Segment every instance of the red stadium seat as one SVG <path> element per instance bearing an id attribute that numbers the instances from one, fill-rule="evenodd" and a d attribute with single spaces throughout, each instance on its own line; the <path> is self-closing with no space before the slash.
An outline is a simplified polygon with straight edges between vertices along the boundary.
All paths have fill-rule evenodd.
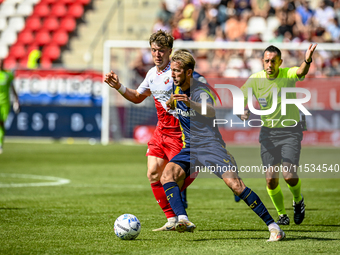
<path id="1" fill-rule="evenodd" d="M 52 60 L 48 57 L 46 57 L 42 56 L 40 60 L 40 67 L 45 69 L 49 69 L 52 68 Z"/>
<path id="2" fill-rule="evenodd" d="M 41 0 L 40 3 L 48 4 L 49 5 L 54 4 L 58 2 L 58 0 Z"/>
<path id="3" fill-rule="evenodd" d="M 43 24 L 42 28 L 47 30 L 48 31 L 54 31 L 58 29 L 59 27 L 59 23 L 57 18 L 52 16 L 45 18 L 44 22 L 43 20 Z"/>
<path id="4" fill-rule="evenodd" d="M 38 31 L 36 35 L 35 42 L 40 46 L 45 45 L 50 43 L 51 39 L 49 32 L 46 30 L 42 30 Z"/>
<path id="5" fill-rule="evenodd" d="M 62 29 L 68 32 L 71 32 L 75 30 L 76 26 L 76 22 L 74 18 L 72 17 L 64 17 L 60 22 L 60 29 Z"/>
<path id="6" fill-rule="evenodd" d="M 23 44 L 17 43 L 13 45 L 10 48 L 9 52 L 9 56 L 15 59 L 16 60 L 17 60 L 24 57 L 26 54 L 26 50 Z"/>
<path id="7" fill-rule="evenodd" d="M 76 1 L 74 0 L 59 0 L 58 2 L 65 5 L 69 5 L 74 3 Z"/>
<path id="8" fill-rule="evenodd" d="M 45 46 L 44 47 L 42 51 L 42 58 L 46 59 L 46 58 L 51 60 L 52 62 L 60 57 L 60 48 L 55 44 L 50 44 Z"/>
<path id="9" fill-rule="evenodd" d="M 67 31 L 60 29 L 59 30 L 54 32 L 52 36 L 52 42 L 60 46 L 62 46 L 66 45 L 69 39 Z"/>
<path id="10" fill-rule="evenodd" d="M 50 9 L 48 5 L 43 3 L 40 3 L 36 5 L 34 9 L 33 14 L 35 16 L 41 17 L 45 17 L 49 15 L 50 13 Z"/>
<path id="11" fill-rule="evenodd" d="M 65 16 L 67 12 L 67 7 L 66 9 L 65 5 L 57 3 L 57 4 L 52 5 L 51 10 L 51 14 L 52 16 L 60 18 L 61 17 Z"/>
<path id="12" fill-rule="evenodd" d="M 40 29 L 42 25 L 39 16 L 33 16 L 29 17 L 26 21 L 26 25 L 25 28 L 30 29 L 32 31 L 36 31 Z"/>
<path id="13" fill-rule="evenodd" d="M 25 29 L 19 33 L 17 40 L 17 42 L 21 43 L 25 45 L 31 44 L 34 40 L 34 39 L 33 35 L 31 31 L 27 29 Z"/>
<path id="14" fill-rule="evenodd" d="M 4 60 L 4 65 L 5 69 L 12 69 L 16 67 L 17 63 L 15 59 L 13 57 L 9 56 Z"/>
<path id="15" fill-rule="evenodd" d="M 75 3 L 75 4 L 70 5 L 68 9 L 67 14 L 69 16 L 71 16 L 77 19 L 78 18 L 79 18 L 83 15 L 84 11 L 84 9 L 82 5 L 80 4 Z"/>
<path id="16" fill-rule="evenodd" d="M 86 5 L 90 4 L 91 2 L 91 0 L 77 0 L 74 2 L 81 4 L 85 6 Z"/>

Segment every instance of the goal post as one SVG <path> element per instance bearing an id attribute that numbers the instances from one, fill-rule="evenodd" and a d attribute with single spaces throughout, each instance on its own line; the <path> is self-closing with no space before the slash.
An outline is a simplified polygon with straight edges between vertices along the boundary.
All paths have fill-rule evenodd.
<path id="1" fill-rule="evenodd" d="M 103 76 L 111 70 L 117 71 L 121 82 L 125 87 L 132 88 L 129 62 L 138 54 L 131 51 L 138 50 L 147 49 L 150 47 L 148 41 L 140 40 L 108 40 L 104 42 L 103 53 Z M 102 90 L 102 114 L 101 137 L 101 144 L 106 145 L 112 140 L 119 141 L 124 137 L 122 127 L 123 127 L 119 110 L 119 107 L 132 107 L 131 104 L 124 99 L 117 93 L 113 93 L 111 89 L 104 83 Z M 258 42 L 229 42 L 195 41 L 180 41 L 178 40 L 174 42 L 174 49 L 203 50 L 248 50 L 251 55 L 253 50 L 261 52 L 270 45 L 274 45 L 281 50 L 294 51 L 306 51 L 311 43 L 307 42 L 301 43 Z M 340 43 L 320 43 L 317 47 L 317 52 L 327 52 L 339 54 L 340 50 Z M 115 66 L 112 65 L 114 61 Z M 114 49 L 115 53 L 112 52 Z"/>

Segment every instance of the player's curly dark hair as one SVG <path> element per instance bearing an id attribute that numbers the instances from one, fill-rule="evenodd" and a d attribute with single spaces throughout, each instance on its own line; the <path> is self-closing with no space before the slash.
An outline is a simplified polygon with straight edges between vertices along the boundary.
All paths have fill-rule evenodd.
<path id="1" fill-rule="evenodd" d="M 150 47 L 152 43 L 156 43 L 159 46 L 163 47 L 167 47 L 171 49 L 172 49 L 173 45 L 174 38 L 170 34 L 165 31 L 161 30 L 156 31 L 158 32 L 153 33 L 150 37 L 149 41 Z"/>
<path id="2" fill-rule="evenodd" d="M 265 52 L 268 52 L 266 51 L 273 53 L 277 53 L 277 57 L 278 55 L 281 60 L 281 52 L 276 46 L 270 45 L 270 46 L 266 48 L 263 52 L 262 57 L 264 57 Z"/>

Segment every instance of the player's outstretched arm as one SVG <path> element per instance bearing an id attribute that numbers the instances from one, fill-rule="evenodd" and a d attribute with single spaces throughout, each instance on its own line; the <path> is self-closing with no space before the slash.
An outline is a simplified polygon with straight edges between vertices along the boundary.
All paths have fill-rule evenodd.
<path id="1" fill-rule="evenodd" d="M 138 93 L 136 90 L 131 89 L 127 88 L 120 83 L 118 75 L 112 71 L 108 73 L 107 73 L 104 78 L 104 82 L 106 83 L 112 88 L 116 89 L 123 97 L 132 102 L 136 104 L 141 103 L 147 97 L 151 94 L 150 90 L 143 94 Z"/>
<path id="2" fill-rule="evenodd" d="M 317 44 L 314 45 L 312 44 L 311 43 L 308 49 L 305 54 L 305 59 L 304 61 L 296 72 L 298 77 L 300 78 L 304 76 L 308 73 L 310 66 L 311 61 L 312 63 L 312 57 L 315 50 L 317 46 Z"/>

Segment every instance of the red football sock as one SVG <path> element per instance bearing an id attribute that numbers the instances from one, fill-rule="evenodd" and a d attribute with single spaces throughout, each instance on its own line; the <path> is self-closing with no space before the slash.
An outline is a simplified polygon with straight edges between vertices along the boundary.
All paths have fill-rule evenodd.
<path id="1" fill-rule="evenodd" d="M 176 216 L 171 207 L 169 202 L 168 201 L 166 196 L 162 185 L 160 181 L 158 181 L 154 183 L 151 183 L 151 187 L 156 200 L 162 209 L 165 214 L 167 218 L 175 217 Z"/>
<path id="2" fill-rule="evenodd" d="M 196 178 L 199 172 L 195 172 L 193 173 L 188 177 L 185 179 L 183 185 L 181 189 L 181 192 L 187 188 Z"/>

